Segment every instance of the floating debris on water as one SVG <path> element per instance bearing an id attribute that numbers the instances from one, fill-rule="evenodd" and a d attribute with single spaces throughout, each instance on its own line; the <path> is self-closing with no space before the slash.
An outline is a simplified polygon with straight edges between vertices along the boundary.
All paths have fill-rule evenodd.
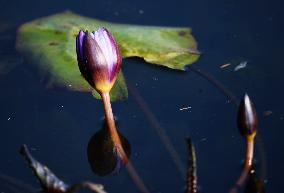
<path id="1" fill-rule="evenodd" d="M 220 66 L 221 70 L 222 69 L 230 66 L 232 64 L 229 63 L 227 63 Z"/>
<path id="2" fill-rule="evenodd" d="M 231 103 L 231 100 L 225 100 L 227 101 L 224 103 L 229 104 Z"/>
<path id="3" fill-rule="evenodd" d="M 247 65 L 248 61 L 241 61 L 243 62 L 239 62 L 241 63 L 235 67 L 234 70 L 235 71 L 237 71 L 246 67 L 247 67 Z"/>
<path id="4" fill-rule="evenodd" d="M 156 77 L 152 77 L 153 80 L 156 81 L 159 79 Z"/>
<path id="5" fill-rule="evenodd" d="M 186 106 L 188 107 L 183 107 L 178 110 L 182 111 L 187 110 L 193 108 L 190 106 Z"/>
<path id="6" fill-rule="evenodd" d="M 37 151 L 37 148 L 33 147 L 30 147 L 30 150 L 35 151 Z"/>
<path id="7" fill-rule="evenodd" d="M 200 140 L 202 142 L 207 141 L 207 138 L 205 137 Z"/>
<path id="8" fill-rule="evenodd" d="M 270 110 L 265 111 L 263 112 L 263 116 L 267 117 L 268 116 L 272 115 L 274 113 Z"/>

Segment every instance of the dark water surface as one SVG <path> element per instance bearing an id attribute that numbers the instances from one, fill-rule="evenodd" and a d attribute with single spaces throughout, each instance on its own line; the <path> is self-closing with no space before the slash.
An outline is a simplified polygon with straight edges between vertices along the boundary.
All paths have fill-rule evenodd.
<path id="1" fill-rule="evenodd" d="M 36 188 L 40 187 L 17 151 L 22 143 L 30 145 L 33 154 L 37 159 L 46 164 L 59 176 L 69 183 L 88 180 L 104 184 L 107 192 L 139 192 L 124 169 L 119 175 L 99 177 L 92 173 L 87 156 L 87 145 L 92 136 L 100 129 L 103 112 L 101 103 L 89 94 L 56 89 L 47 89 L 33 67 L 19 56 L 15 50 L 16 29 L 22 23 L 69 9 L 79 14 L 114 22 L 166 26 L 191 26 L 198 43 L 202 56 L 195 66 L 211 74 L 222 83 L 239 98 L 247 91 L 256 105 L 259 118 L 259 129 L 255 160 L 257 171 L 265 180 L 266 193 L 284 192 L 283 182 L 284 166 L 284 123 L 283 60 L 284 6 L 281 0 L 240 1 L 234 0 L 207 0 L 145 1 L 141 0 L 71 1 L 15 1 L 0 0 L 0 63 L 9 66 L 0 72 L 0 87 L 1 91 L 0 102 L 0 177 L 6 175 L 17 179 Z M 236 127 L 236 107 L 215 87 L 195 72 L 176 72 L 146 64 L 141 60 L 125 59 L 123 63 L 123 71 L 128 82 L 133 85 L 146 102 L 161 126 L 169 136 L 184 165 L 187 163 L 187 153 L 185 137 L 190 136 L 195 144 L 197 157 L 199 187 L 201 192 L 214 193 L 228 192 L 240 173 L 245 144 Z M 151 192 L 162 193 L 184 192 L 185 180 L 180 174 L 169 154 L 154 128 L 137 103 L 137 97 L 130 93 L 129 100 L 113 103 L 113 111 L 119 119 L 119 129 L 130 142 L 132 150 L 131 160 L 137 171 Z M 11 193 L 16 192 L 4 180 L 0 180 L 0 192 Z M 234 67 L 243 61 L 248 61 L 246 68 L 234 72 Z M 229 67 L 221 69 L 220 65 L 231 63 Z M 179 109 L 191 106 L 186 110 Z"/>

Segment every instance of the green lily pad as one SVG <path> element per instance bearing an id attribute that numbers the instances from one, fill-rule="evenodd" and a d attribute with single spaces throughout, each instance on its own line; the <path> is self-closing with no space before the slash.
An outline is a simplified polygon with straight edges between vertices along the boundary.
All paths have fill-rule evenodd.
<path id="1" fill-rule="evenodd" d="M 191 28 L 156 27 L 131 25 L 111 23 L 85 17 L 69 12 L 65 12 L 38 19 L 22 25 L 18 31 L 17 48 L 22 53 L 34 64 L 38 66 L 42 74 L 43 78 L 47 79 L 50 86 L 58 86 L 77 91 L 93 91 L 81 75 L 77 64 L 75 46 L 75 37 L 80 29 L 92 31 L 100 27 L 106 27 L 112 32 L 119 45 L 122 57 L 130 57 L 135 56 L 143 58 L 145 61 L 174 69 L 183 70 L 185 64 L 191 64 L 197 60 L 200 54 L 197 50 L 197 46 L 196 42 L 191 34 Z M 121 73 L 110 94 L 113 101 L 115 100 L 127 98 L 127 88 L 122 73 Z M 98 97 L 98 94 L 93 95 Z"/>

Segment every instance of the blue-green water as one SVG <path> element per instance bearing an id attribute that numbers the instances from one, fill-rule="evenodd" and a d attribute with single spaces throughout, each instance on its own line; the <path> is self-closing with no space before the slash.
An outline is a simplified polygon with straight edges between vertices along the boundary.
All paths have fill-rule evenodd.
<path id="1" fill-rule="evenodd" d="M 100 101 L 94 99 L 90 94 L 73 92 L 57 89 L 48 89 L 33 67 L 22 59 L 15 49 L 16 28 L 25 22 L 68 9 L 80 14 L 114 22 L 167 26 L 191 26 L 203 56 L 193 66 L 213 75 L 239 98 L 247 91 L 256 105 L 259 118 L 259 139 L 256 145 L 255 161 L 258 173 L 263 176 L 267 192 L 284 192 L 282 181 L 284 169 L 284 145 L 283 72 L 283 44 L 284 6 L 281 0 L 244 1 L 226 0 L 211 1 L 207 0 L 197 1 L 145 1 L 139 0 L 109 1 L 11 1 L 1 0 L 0 5 L 0 54 L 1 64 L 8 64 L 10 72 L 0 74 L 0 130 L 0 174 L 12 177 L 38 189 L 38 184 L 24 161 L 17 152 L 22 143 L 30 145 L 33 154 L 37 159 L 46 164 L 59 176 L 67 182 L 72 183 L 84 180 L 89 180 L 104 184 L 107 192 L 138 192 L 137 188 L 131 180 L 126 170 L 122 170 L 119 175 L 99 177 L 92 173 L 87 156 L 87 145 L 92 136 L 99 130 L 103 113 Z M 141 60 L 125 59 L 122 69 L 128 82 L 135 87 L 154 115 L 160 126 L 167 132 L 185 167 L 187 163 L 187 153 L 185 137 L 190 136 L 196 147 L 199 187 L 201 192 L 228 192 L 239 176 L 245 145 L 236 128 L 236 107 L 214 86 L 198 74 L 190 70 L 186 72 L 176 72 L 146 64 Z M 155 129 L 137 102 L 137 97 L 130 92 L 129 100 L 113 103 L 113 111 L 119 119 L 119 129 L 129 141 L 132 149 L 131 160 L 137 171 L 151 192 L 183 192 L 185 187 L 185 177 L 181 176 Z M 15 192 L 4 180 L 0 181 L 0 192 Z M 234 72 L 234 67 L 242 61 L 248 61 L 246 68 Z M 231 63 L 229 67 L 221 69 L 220 65 Z M 185 110 L 179 110 L 185 107 L 192 107 Z M 270 110 L 272 114 L 264 116 Z"/>

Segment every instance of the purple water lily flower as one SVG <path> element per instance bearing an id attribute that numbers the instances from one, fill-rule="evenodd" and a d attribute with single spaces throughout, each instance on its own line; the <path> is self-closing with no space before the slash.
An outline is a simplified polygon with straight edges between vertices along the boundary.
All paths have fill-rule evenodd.
<path id="1" fill-rule="evenodd" d="M 255 108 L 248 95 L 246 93 L 245 95 L 241 101 L 239 106 L 237 122 L 239 130 L 242 136 L 246 137 L 250 139 L 251 138 L 253 139 L 256 133 L 257 129 L 258 122 Z"/>
<path id="2" fill-rule="evenodd" d="M 76 38 L 76 46 L 77 58 L 80 71 L 83 76 L 92 87 L 96 89 L 100 93 L 104 93 L 110 91 L 115 81 L 121 66 L 121 58 L 117 43 L 109 31 L 105 28 L 100 28 L 92 33 L 80 30 Z"/>

